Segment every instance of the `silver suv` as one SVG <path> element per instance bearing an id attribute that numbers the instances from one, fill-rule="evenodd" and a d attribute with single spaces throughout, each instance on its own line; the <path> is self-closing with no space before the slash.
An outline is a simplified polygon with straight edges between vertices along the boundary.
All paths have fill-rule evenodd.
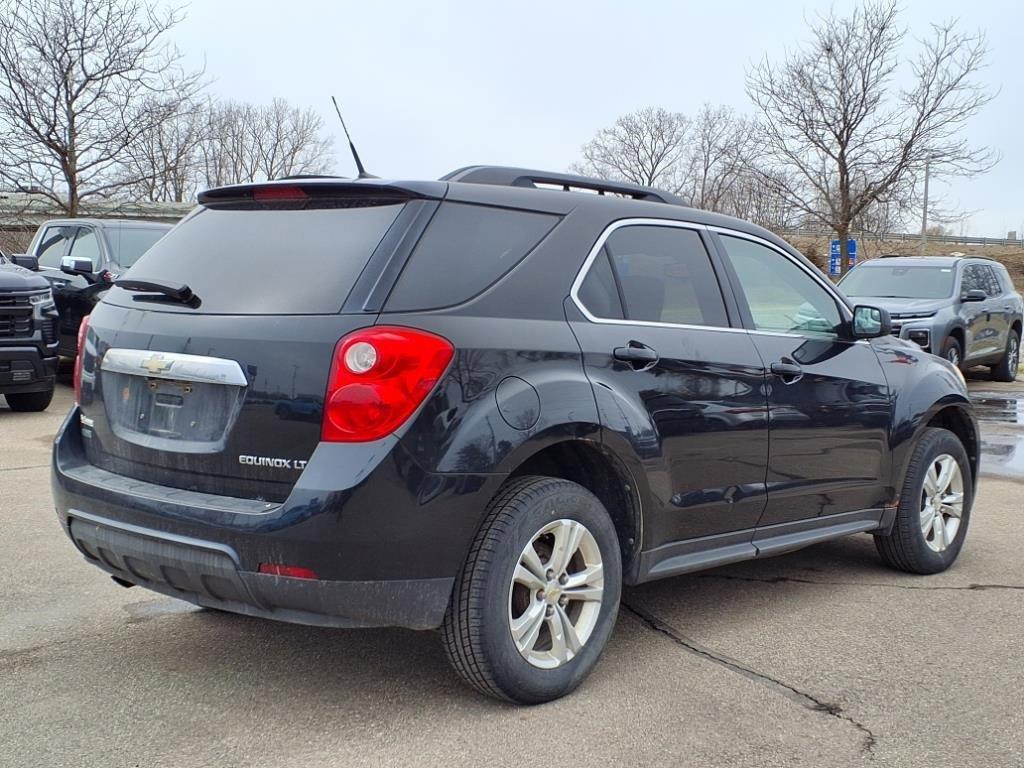
<path id="1" fill-rule="evenodd" d="M 1015 288 L 1005 267 L 997 261 L 976 257 L 932 257 L 890 256 L 863 262 L 848 273 L 839 285 L 845 294 L 861 303 L 870 303 L 888 310 L 892 320 L 892 334 L 916 343 L 924 349 L 947 359 L 964 370 L 979 365 L 991 366 L 994 380 L 1010 382 L 1015 380 L 1019 363 L 1024 303 Z"/>

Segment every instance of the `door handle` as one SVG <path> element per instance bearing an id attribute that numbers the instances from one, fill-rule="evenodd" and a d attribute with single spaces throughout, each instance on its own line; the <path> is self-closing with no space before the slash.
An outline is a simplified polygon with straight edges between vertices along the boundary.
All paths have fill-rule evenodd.
<path id="1" fill-rule="evenodd" d="M 615 348 L 613 352 L 614 359 L 623 362 L 629 363 L 634 370 L 642 371 L 650 369 L 657 364 L 660 358 L 658 354 L 653 348 L 636 341 L 630 341 L 627 346 Z"/>
<path id="2" fill-rule="evenodd" d="M 787 384 L 792 384 L 802 378 L 803 372 L 802 367 L 797 364 L 779 361 L 771 364 L 770 369 L 772 373 L 778 376 Z"/>

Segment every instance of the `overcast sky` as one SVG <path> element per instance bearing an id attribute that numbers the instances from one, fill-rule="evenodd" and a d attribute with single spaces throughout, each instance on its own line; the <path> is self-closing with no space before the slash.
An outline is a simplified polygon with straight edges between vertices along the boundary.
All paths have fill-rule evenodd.
<path id="1" fill-rule="evenodd" d="M 537 2 L 335 2 L 307 0 L 193 0 L 182 23 L 172 35 L 191 62 L 205 63 L 215 95 L 262 103 L 278 96 L 320 112 L 336 135 L 336 172 L 347 175 L 354 171 L 328 98 L 336 94 L 364 162 L 373 174 L 395 178 L 434 178 L 463 165 L 488 163 L 562 170 L 579 157 L 580 146 L 619 115 L 650 105 L 693 114 L 706 102 L 727 104 L 751 114 L 743 77 L 749 64 L 766 55 L 774 60 L 807 36 L 805 18 L 828 8 L 828 3 L 787 0 L 767 2 Z M 988 175 L 940 189 L 947 205 L 974 212 L 964 230 L 969 234 L 1003 237 L 1009 229 L 1024 230 L 1024 168 L 1022 82 L 1024 78 L 1024 2 L 913 0 L 905 3 L 902 18 L 912 37 L 926 35 L 929 22 L 957 17 L 966 29 L 986 31 L 991 49 L 985 79 L 1001 93 L 968 128 L 970 140 L 999 148 L 1003 161 Z M 849 9 L 853 3 L 837 0 L 836 9 Z"/>

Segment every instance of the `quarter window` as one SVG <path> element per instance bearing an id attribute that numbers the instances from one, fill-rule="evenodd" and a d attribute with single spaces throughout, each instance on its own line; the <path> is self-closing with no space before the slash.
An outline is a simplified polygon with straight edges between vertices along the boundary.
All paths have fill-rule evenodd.
<path id="1" fill-rule="evenodd" d="M 698 231 L 686 228 L 651 225 L 632 225 L 616 229 L 609 237 L 580 288 L 579 299 L 594 316 L 611 318 L 624 317 L 629 320 L 685 325 L 727 327 L 729 322 L 721 292 L 708 255 Z"/>
<path id="2" fill-rule="evenodd" d="M 837 303 L 828 291 L 795 263 L 773 249 L 743 238 L 728 236 L 720 236 L 727 256 L 736 273 L 757 330 L 819 336 L 836 336 L 839 332 L 842 320 Z"/>

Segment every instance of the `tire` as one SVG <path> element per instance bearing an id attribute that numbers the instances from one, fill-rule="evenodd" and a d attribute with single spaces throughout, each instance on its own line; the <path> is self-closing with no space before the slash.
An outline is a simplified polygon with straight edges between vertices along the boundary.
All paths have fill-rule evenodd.
<path id="1" fill-rule="evenodd" d="M 991 376 L 993 380 L 1001 382 L 1012 382 L 1016 380 L 1020 358 L 1020 337 L 1016 330 L 1011 329 L 1008 335 L 1006 352 L 1000 362 L 991 368 Z"/>
<path id="2" fill-rule="evenodd" d="M 963 359 L 963 350 L 959 341 L 953 337 L 947 337 L 942 347 L 941 356 L 963 371 L 964 370 Z"/>
<path id="3" fill-rule="evenodd" d="M 9 406 L 12 411 L 21 412 L 40 412 L 46 410 L 50 404 L 54 394 L 54 389 L 44 391 L 12 394 L 7 394 L 6 399 Z"/>
<path id="4" fill-rule="evenodd" d="M 973 499 L 973 481 L 969 462 L 964 448 L 958 437 L 946 429 L 929 428 L 924 431 L 911 457 L 902 489 L 894 527 L 888 535 L 874 536 L 877 549 L 884 563 L 897 570 L 918 574 L 932 574 L 941 572 L 953 565 L 961 549 L 968 530 Z M 942 541 L 939 540 L 938 526 L 934 522 L 934 515 L 928 516 L 930 523 L 926 525 L 926 517 L 930 508 L 925 482 L 934 467 L 938 480 L 942 479 L 941 468 L 946 459 L 951 459 L 959 473 L 959 489 L 956 482 L 951 482 L 946 492 L 941 494 L 944 500 L 952 499 L 955 489 L 962 493 L 955 530 L 951 531 L 950 526 L 955 515 L 942 514 Z M 940 505 L 943 510 L 956 511 L 956 503 Z"/>
<path id="5" fill-rule="evenodd" d="M 463 679 L 483 694 L 516 703 L 533 704 L 554 700 L 574 690 L 593 669 L 615 625 L 621 594 L 621 559 L 616 529 L 601 502 L 585 488 L 566 480 L 528 475 L 511 481 L 490 504 L 455 587 L 441 631 L 448 660 Z M 552 550 L 573 531 L 581 538 L 564 572 L 569 574 L 569 583 L 587 581 L 592 595 L 600 595 L 600 603 L 558 597 L 563 591 L 557 575 L 547 580 L 551 565 L 559 566 L 559 559 Z M 566 651 L 551 632 L 567 619 L 583 644 L 575 651 Z M 512 636 L 513 621 L 537 630 L 522 632 L 522 652 Z M 594 574 L 598 556 L 603 580 L 598 586 L 596 577 L 584 578 L 583 572 Z M 545 569 L 542 579 L 531 576 L 521 560 L 534 571 Z M 566 648 L 572 646 L 568 633 L 562 633 Z M 527 575 L 534 586 L 527 587 L 520 575 Z M 575 588 L 564 587 L 566 596 Z"/>

